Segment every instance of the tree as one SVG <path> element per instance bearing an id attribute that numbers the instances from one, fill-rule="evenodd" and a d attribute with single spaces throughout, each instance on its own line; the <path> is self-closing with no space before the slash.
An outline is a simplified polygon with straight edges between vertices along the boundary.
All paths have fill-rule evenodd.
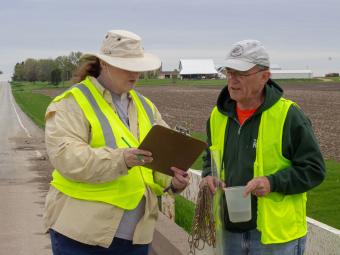
<path id="1" fill-rule="evenodd" d="M 176 83 L 178 76 L 179 73 L 177 69 L 173 69 L 175 70 L 173 71 L 171 77 L 172 75 L 172 83 Z"/>
<path id="2" fill-rule="evenodd" d="M 73 73 L 79 64 L 82 53 L 80 52 L 72 52 L 67 56 L 59 56 L 55 59 L 35 59 L 31 58 L 27 59 L 23 62 L 16 64 L 14 68 L 14 73 L 12 79 L 15 81 L 25 80 L 26 81 L 45 81 L 52 82 L 55 84 L 59 83 L 61 78 L 62 81 L 66 81 L 70 79 Z"/>
<path id="3" fill-rule="evenodd" d="M 51 75 L 52 71 L 56 69 L 58 67 L 53 59 L 39 59 L 37 65 L 37 79 L 40 81 L 46 81 L 51 82 L 52 80 Z"/>
<path id="4" fill-rule="evenodd" d="M 55 61 L 56 61 L 58 67 L 61 71 L 62 80 L 65 81 L 69 80 L 71 78 L 72 74 L 80 63 L 80 59 L 82 55 L 82 53 L 80 52 L 72 52 L 67 56 L 61 56 L 57 57 Z"/>
<path id="5" fill-rule="evenodd" d="M 0 75 L 3 73 L 0 69 Z"/>
<path id="6" fill-rule="evenodd" d="M 51 76 L 51 80 L 52 84 L 56 85 L 60 83 L 61 81 L 61 70 L 57 68 L 53 70 L 52 69 Z"/>
<path id="7" fill-rule="evenodd" d="M 15 67 L 14 68 L 14 73 L 12 79 L 14 81 L 20 81 L 24 80 L 24 62 L 20 62 L 22 63 L 16 63 Z"/>
<path id="8" fill-rule="evenodd" d="M 82 56 L 82 53 L 80 52 L 71 52 L 68 57 L 69 59 L 69 61 L 73 66 L 75 68 L 79 65 L 81 56 Z"/>
<path id="9" fill-rule="evenodd" d="M 24 63 L 24 79 L 28 81 L 34 82 L 38 80 L 38 61 L 30 58 L 31 59 L 27 59 Z"/>

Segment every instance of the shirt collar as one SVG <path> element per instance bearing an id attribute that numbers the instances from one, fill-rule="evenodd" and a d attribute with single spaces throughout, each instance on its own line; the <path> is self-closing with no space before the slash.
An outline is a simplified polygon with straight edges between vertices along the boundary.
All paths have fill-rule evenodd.
<path id="1" fill-rule="evenodd" d="M 88 76 L 88 77 L 92 83 L 97 89 L 104 98 L 106 94 L 113 95 L 113 94 L 118 97 L 120 97 L 102 86 L 96 78 L 91 76 Z M 121 100 L 125 99 L 127 96 L 128 100 L 129 100 L 133 99 L 132 98 L 130 94 L 130 92 L 129 92 L 121 95 Z"/>

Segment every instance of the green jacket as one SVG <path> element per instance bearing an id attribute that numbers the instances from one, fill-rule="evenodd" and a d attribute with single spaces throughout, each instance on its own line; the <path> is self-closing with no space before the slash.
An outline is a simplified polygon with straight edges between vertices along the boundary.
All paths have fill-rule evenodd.
<path id="1" fill-rule="evenodd" d="M 292 162 L 292 166 L 281 170 L 272 175 L 268 176 L 271 187 L 271 191 L 286 194 L 296 194 L 305 192 L 321 183 L 325 176 L 325 168 L 323 159 L 309 120 L 299 107 L 293 105 L 289 110 L 286 119 L 283 132 L 282 151 L 283 155 Z M 255 157 L 258 129 L 260 121 L 261 113 L 272 106 L 283 94 L 283 90 L 270 79 L 265 87 L 265 100 L 253 116 L 246 120 L 242 126 L 239 125 L 236 114 L 236 102 L 231 99 L 227 88 L 224 88 L 219 95 L 217 103 L 218 110 L 229 118 L 225 136 L 225 149 L 223 159 L 223 163 L 228 170 L 225 174 L 226 185 L 231 186 L 246 185 L 248 181 L 253 178 L 254 170 L 253 168 Z M 241 232 L 256 228 L 257 212 L 257 201 L 256 197 L 252 196 L 252 221 L 243 223 L 231 223 L 226 212 L 223 215 L 226 229 L 233 232 Z M 204 163 L 202 177 L 210 175 L 210 154 L 207 150 L 204 157 Z M 211 146 L 209 121 L 208 119 L 207 126 L 208 142 Z M 222 202 L 226 211 L 225 198 Z"/>

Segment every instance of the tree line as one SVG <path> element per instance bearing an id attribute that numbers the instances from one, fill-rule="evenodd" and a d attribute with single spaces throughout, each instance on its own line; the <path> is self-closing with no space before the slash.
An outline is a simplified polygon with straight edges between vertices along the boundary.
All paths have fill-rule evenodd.
<path id="1" fill-rule="evenodd" d="M 54 59 L 37 59 L 29 58 L 22 62 L 16 64 L 14 68 L 14 73 L 12 79 L 14 81 L 27 81 L 34 82 L 36 81 L 49 82 L 56 85 L 62 81 L 66 81 L 70 80 L 74 72 L 77 68 L 81 62 L 82 52 L 72 52 L 67 56 L 59 56 Z M 157 78 L 159 74 L 160 70 L 145 72 L 140 75 L 140 78 Z"/>
<path id="2" fill-rule="evenodd" d="M 67 56 L 59 56 L 54 59 L 37 59 L 29 58 L 24 61 L 20 63 L 16 63 L 12 79 L 14 81 L 27 81 L 34 82 L 36 81 L 49 82 L 53 84 L 57 84 L 63 81 L 67 81 L 71 78 L 73 73 L 79 65 L 82 54 L 81 52 L 72 52 Z"/>

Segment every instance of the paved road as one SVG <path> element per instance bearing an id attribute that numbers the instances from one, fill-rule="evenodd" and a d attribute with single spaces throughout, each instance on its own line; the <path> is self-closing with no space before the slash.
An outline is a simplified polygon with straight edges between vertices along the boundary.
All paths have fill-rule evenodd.
<path id="1" fill-rule="evenodd" d="M 43 233 L 42 216 L 42 210 L 45 192 L 41 188 L 39 180 L 38 172 L 34 171 L 34 165 L 41 156 L 41 148 L 35 146 L 37 142 L 43 135 L 42 131 L 38 128 L 22 113 L 12 97 L 10 86 L 7 82 L 0 82 L 0 255 L 40 255 L 51 254 L 49 240 L 47 235 Z"/>

